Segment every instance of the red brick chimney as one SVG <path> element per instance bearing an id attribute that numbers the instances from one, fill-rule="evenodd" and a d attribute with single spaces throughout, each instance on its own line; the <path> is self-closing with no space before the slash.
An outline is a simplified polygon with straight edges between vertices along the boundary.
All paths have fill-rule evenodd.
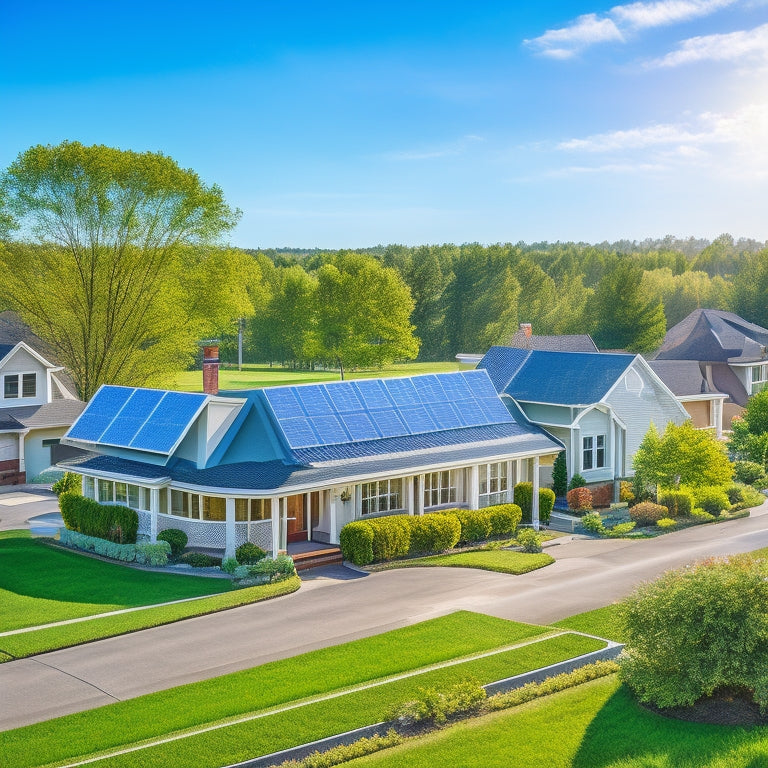
<path id="1" fill-rule="evenodd" d="M 203 351 L 203 392 L 212 395 L 217 395 L 219 388 L 218 378 L 219 364 L 219 346 L 204 346 Z"/>
<path id="2" fill-rule="evenodd" d="M 525 337 L 531 337 L 532 333 L 532 327 L 531 323 L 519 323 L 519 330 L 524 332 Z"/>

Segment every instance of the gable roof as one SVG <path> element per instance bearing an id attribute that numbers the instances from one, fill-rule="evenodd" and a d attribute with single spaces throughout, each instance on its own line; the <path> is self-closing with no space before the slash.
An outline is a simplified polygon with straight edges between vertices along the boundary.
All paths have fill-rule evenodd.
<path id="1" fill-rule="evenodd" d="M 630 354 L 554 352 L 538 350 L 525 351 L 507 347 L 492 347 L 477 366 L 487 370 L 497 390 L 509 395 L 519 401 L 563 405 L 589 405 L 600 402 L 637 357 Z"/>
<path id="2" fill-rule="evenodd" d="M 526 335 L 525 330 L 518 330 L 513 336 L 509 343 L 510 347 L 522 349 L 563 352 L 590 352 L 595 353 L 599 351 L 593 340 L 589 334 L 563 335 Z"/>
<path id="3" fill-rule="evenodd" d="M 745 320 L 733 313 L 720 310 L 704 309 L 697 309 L 668 331 L 663 343 L 653 357 L 658 360 L 670 359 L 712 362 L 748 363 L 765 359 L 768 346 L 768 330 Z"/>
<path id="4" fill-rule="evenodd" d="M 711 388 L 703 374 L 697 361 L 683 360 L 653 360 L 648 362 L 652 370 L 673 393 L 676 397 L 695 396 L 710 394 L 720 396 L 725 396 Z"/>

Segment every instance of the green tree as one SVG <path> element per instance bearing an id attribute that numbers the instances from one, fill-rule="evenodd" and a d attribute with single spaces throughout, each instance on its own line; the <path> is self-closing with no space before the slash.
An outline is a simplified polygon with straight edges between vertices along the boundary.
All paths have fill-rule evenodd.
<path id="1" fill-rule="evenodd" d="M 764 327 L 768 327 L 768 247 L 757 253 L 746 258 L 740 270 L 733 278 L 733 311 L 748 320 Z"/>
<path id="2" fill-rule="evenodd" d="M 707 430 L 697 430 L 689 420 L 680 425 L 669 422 L 662 437 L 652 423 L 634 456 L 633 465 L 635 471 L 645 483 L 672 488 L 684 485 L 693 487 L 725 485 L 731 481 L 734 469 L 728 458 L 725 444 L 719 441 Z"/>
<path id="3" fill-rule="evenodd" d="M 565 496 L 567 491 L 567 470 L 566 455 L 565 451 L 561 451 L 557 456 L 554 462 L 552 475 L 553 481 L 553 490 L 557 496 Z"/>
<path id="4" fill-rule="evenodd" d="M 594 339 L 598 347 L 606 349 L 625 349 L 631 352 L 648 352 L 659 346 L 663 340 L 666 332 L 666 323 L 662 304 L 659 299 L 647 297 L 643 292 L 641 283 L 643 270 L 628 259 L 621 259 L 600 281 L 597 287 L 593 304 L 595 324 Z"/>
<path id="5" fill-rule="evenodd" d="M 382 366 L 396 359 L 413 359 L 418 355 L 419 341 L 414 335 L 410 320 L 413 304 L 409 289 L 396 270 L 384 267 L 375 259 L 355 253 L 342 253 L 330 262 L 323 265 L 317 270 L 317 322 L 315 332 L 315 357 L 332 361 L 339 367 L 342 380 L 345 366 Z"/>
<path id="6" fill-rule="evenodd" d="M 759 464 L 765 467 L 768 459 L 768 390 L 764 390 L 751 397 L 741 418 L 733 420 L 733 430 L 730 442 L 731 449 L 742 458 Z"/>
<path id="7" fill-rule="evenodd" d="M 229 208 L 218 186 L 206 186 L 193 171 L 181 169 L 172 159 L 160 154 L 123 151 L 103 146 L 86 147 L 76 142 L 65 142 L 57 146 L 35 146 L 20 155 L 0 177 L 0 218 L 8 219 L 24 239 L 8 240 L 0 252 L 3 279 L 0 283 L 0 301 L 18 312 L 37 334 L 51 345 L 61 363 L 69 367 L 82 398 L 89 399 L 101 383 L 140 385 L 157 381 L 192 358 L 198 337 L 217 330 L 224 318 L 233 319 L 246 309 L 242 291 L 210 278 L 212 271 L 232 278 L 227 254 L 202 249 L 234 226 L 240 213 Z M 212 322 L 204 315 L 216 308 Z"/>

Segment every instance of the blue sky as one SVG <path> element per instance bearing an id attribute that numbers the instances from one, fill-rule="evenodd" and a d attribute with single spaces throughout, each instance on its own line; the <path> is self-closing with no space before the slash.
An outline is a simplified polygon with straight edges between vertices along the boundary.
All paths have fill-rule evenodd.
<path id="1" fill-rule="evenodd" d="M 222 187 L 229 202 L 244 213 L 230 241 L 244 247 L 361 247 L 384 243 L 587 241 L 721 234 L 768 240 L 768 0 L 660 0 L 622 4 L 591 2 L 399 2 L 269 1 L 204 3 L 136 2 L 129 4 L 0 0 L 0 166 L 4 167 L 29 146 L 70 140 L 165 153 Z"/>

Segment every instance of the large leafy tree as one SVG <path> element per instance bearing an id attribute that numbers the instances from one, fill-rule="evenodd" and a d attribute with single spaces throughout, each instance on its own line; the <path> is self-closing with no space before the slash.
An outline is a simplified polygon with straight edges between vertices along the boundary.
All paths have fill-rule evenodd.
<path id="1" fill-rule="evenodd" d="M 260 282 L 256 265 L 243 254 L 206 247 L 235 225 L 239 214 L 228 206 L 219 187 L 205 185 L 193 171 L 180 168 L 171 158 L 155 153 L 139 153 L 66 141 L 58 146 L 35 146 L 20 155 L 0 177 L 0 217 L 16 235 L 0 248 L 0 302 L 16 310 L 38 335 L 51 345 L 59 361 L 70 369 L 82 398 L 89 398 L 102 382 L 139 385 L 158 381 L 190 358 L 198 337 L 217 331 L 222 324 L 248 312 L 252 298 L 247 288 Z"/>
<path id="2" fill-rule="evenodd" d="M 743 458 L 765 466 L 768 459 L 768 390 L 764 390 L 751 397 L 741 418 L 733 420 L 733 431 L 730 442 L 730 446 L 734 452 Z"/>
<path id="3" fill-rule="evenodd" d="M 409 289 L 396 270 L 382 266 L 376 259 L 354 253 L 343 253 L 317 270 L 318 285 L 316 294 L 317 322 L 315 332 L 317 358 L 333 361 L 339 368 L 343 380 L 345 366 L 381 366 L 396 359 L 414 359 L 418 354 L 419 342 L 413 333 L 410 317 L 414 305 Z"/>

